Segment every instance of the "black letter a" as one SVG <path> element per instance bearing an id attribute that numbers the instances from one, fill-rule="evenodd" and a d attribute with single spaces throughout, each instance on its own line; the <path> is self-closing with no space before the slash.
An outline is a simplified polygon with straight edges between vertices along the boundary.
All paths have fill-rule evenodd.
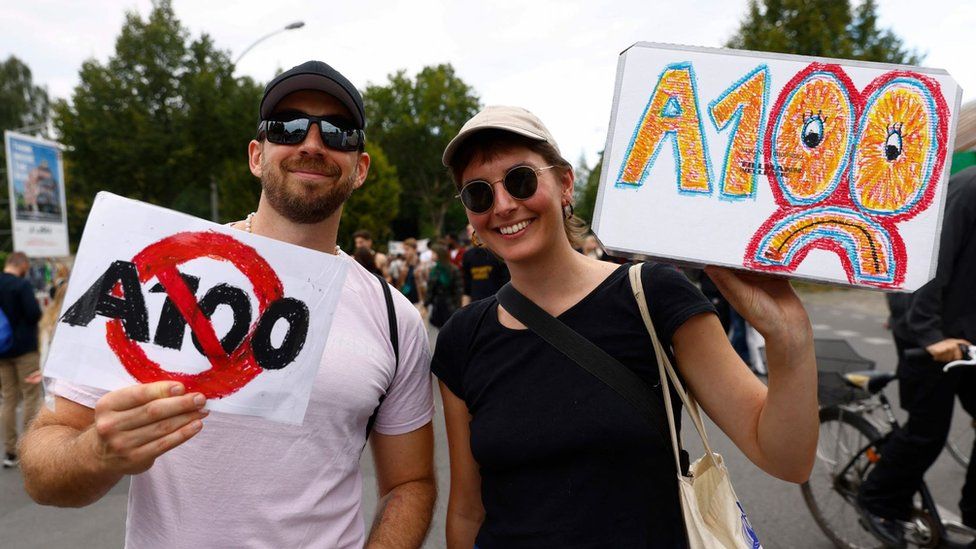
<path id="1" fill-rule="evenodd" d="M 149 342 L 148 314 L 142 294 L 137 271 L 134 263 L 123 261 L 114 261 L 105 272 L 61 317 L 60 321 L 75 326 L 87 326 L 96 315 L 121 319 L 126 335 L 134 341 Z M 116 284 L 121 284 L 123 298 L 115 297 L 111 293 Z"/>

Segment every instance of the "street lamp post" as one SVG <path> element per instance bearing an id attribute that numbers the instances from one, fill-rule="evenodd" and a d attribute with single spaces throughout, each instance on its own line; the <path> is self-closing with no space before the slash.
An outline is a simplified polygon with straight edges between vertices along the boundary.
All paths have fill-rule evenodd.
<path id="1" fill-rule="evenodd" d="M 296 21 L 262 36 L 257 39 L 244 49 L 233 62 L 234 68 L 246 54 L 257 45 L 267 39 L 277 34 L 291 30 L 302 28 L 306 24 L 302 21 Z M 219 200 L 217 178 L 212 175 L 210 185 L 211 197 L 211 217 L 213 222 L 219 222 Z"/>
<path id="2" fill-rule="evenodd" d="M 257 39 L 240 53 L 234 62 L 235 67 L 243 57 L 253 48 L 258 44 L 270 37 L 286 31 L 301 28 L 306 24 L 302 21 L 297 21 L 271 32 Z"/>

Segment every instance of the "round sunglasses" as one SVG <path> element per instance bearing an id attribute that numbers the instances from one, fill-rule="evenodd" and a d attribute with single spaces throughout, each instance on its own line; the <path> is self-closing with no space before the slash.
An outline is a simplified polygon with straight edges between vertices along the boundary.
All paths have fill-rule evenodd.
<path id="1" fill-rule="evenodd" d="M 258 129 L 258 137 L 264 134 L 271 143 L 282 145 L 295 145 L 304 141 L 313 123 L 317 123 L 322 141 L 326 146 L 332 149 L 346 152 L 360 150 L 364 145 L 366 139 L 362 129 L 345 129 L 337 125 L 333 117 L 319 117 L 301 114 L 287 120 L 261 120 Z"/>
<path id="2" fill-rule="evenodd" d="M 493 183 L 502 182 L 507 193 L 517 200 L 525 200 L 534 195 L 538 186 L 538 174 L 546 170 L 557 167 L 553 165 L 540 168 L 536 168 L 526 165 L 520 165 L 510 169 L 502 179 L 492 182 L 482 179 L 472 180 L 464 184 L 456 198 L 459 198 L 465 208 L 474 214 L 481 214 L 487 212 L 492 208 L 494 201 Z"/>

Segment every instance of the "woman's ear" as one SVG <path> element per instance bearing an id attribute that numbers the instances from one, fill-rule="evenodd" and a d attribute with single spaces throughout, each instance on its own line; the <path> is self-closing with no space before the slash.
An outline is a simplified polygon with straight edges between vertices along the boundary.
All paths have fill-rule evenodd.
<path id="1" fill-rule="evenodd" d="M 562 175 L 560 180 L 562 187 L 562 191 L 561 198 L 571 201 L 574 194 L 575 178 L 574 170 L 570 166 Z"/>

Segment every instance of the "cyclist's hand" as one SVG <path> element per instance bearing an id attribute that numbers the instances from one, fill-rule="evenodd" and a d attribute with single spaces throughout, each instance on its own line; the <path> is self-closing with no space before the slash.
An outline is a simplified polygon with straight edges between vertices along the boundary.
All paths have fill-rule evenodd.
<path id="1" fill-rule="evenodd" d="M 947 338 L 926 347 L 926 351 L 938 362 L 949 362 L 965 358 L 961 349 L 960 345 L 968 346 L 972 344 L 965 339 Z"/>

